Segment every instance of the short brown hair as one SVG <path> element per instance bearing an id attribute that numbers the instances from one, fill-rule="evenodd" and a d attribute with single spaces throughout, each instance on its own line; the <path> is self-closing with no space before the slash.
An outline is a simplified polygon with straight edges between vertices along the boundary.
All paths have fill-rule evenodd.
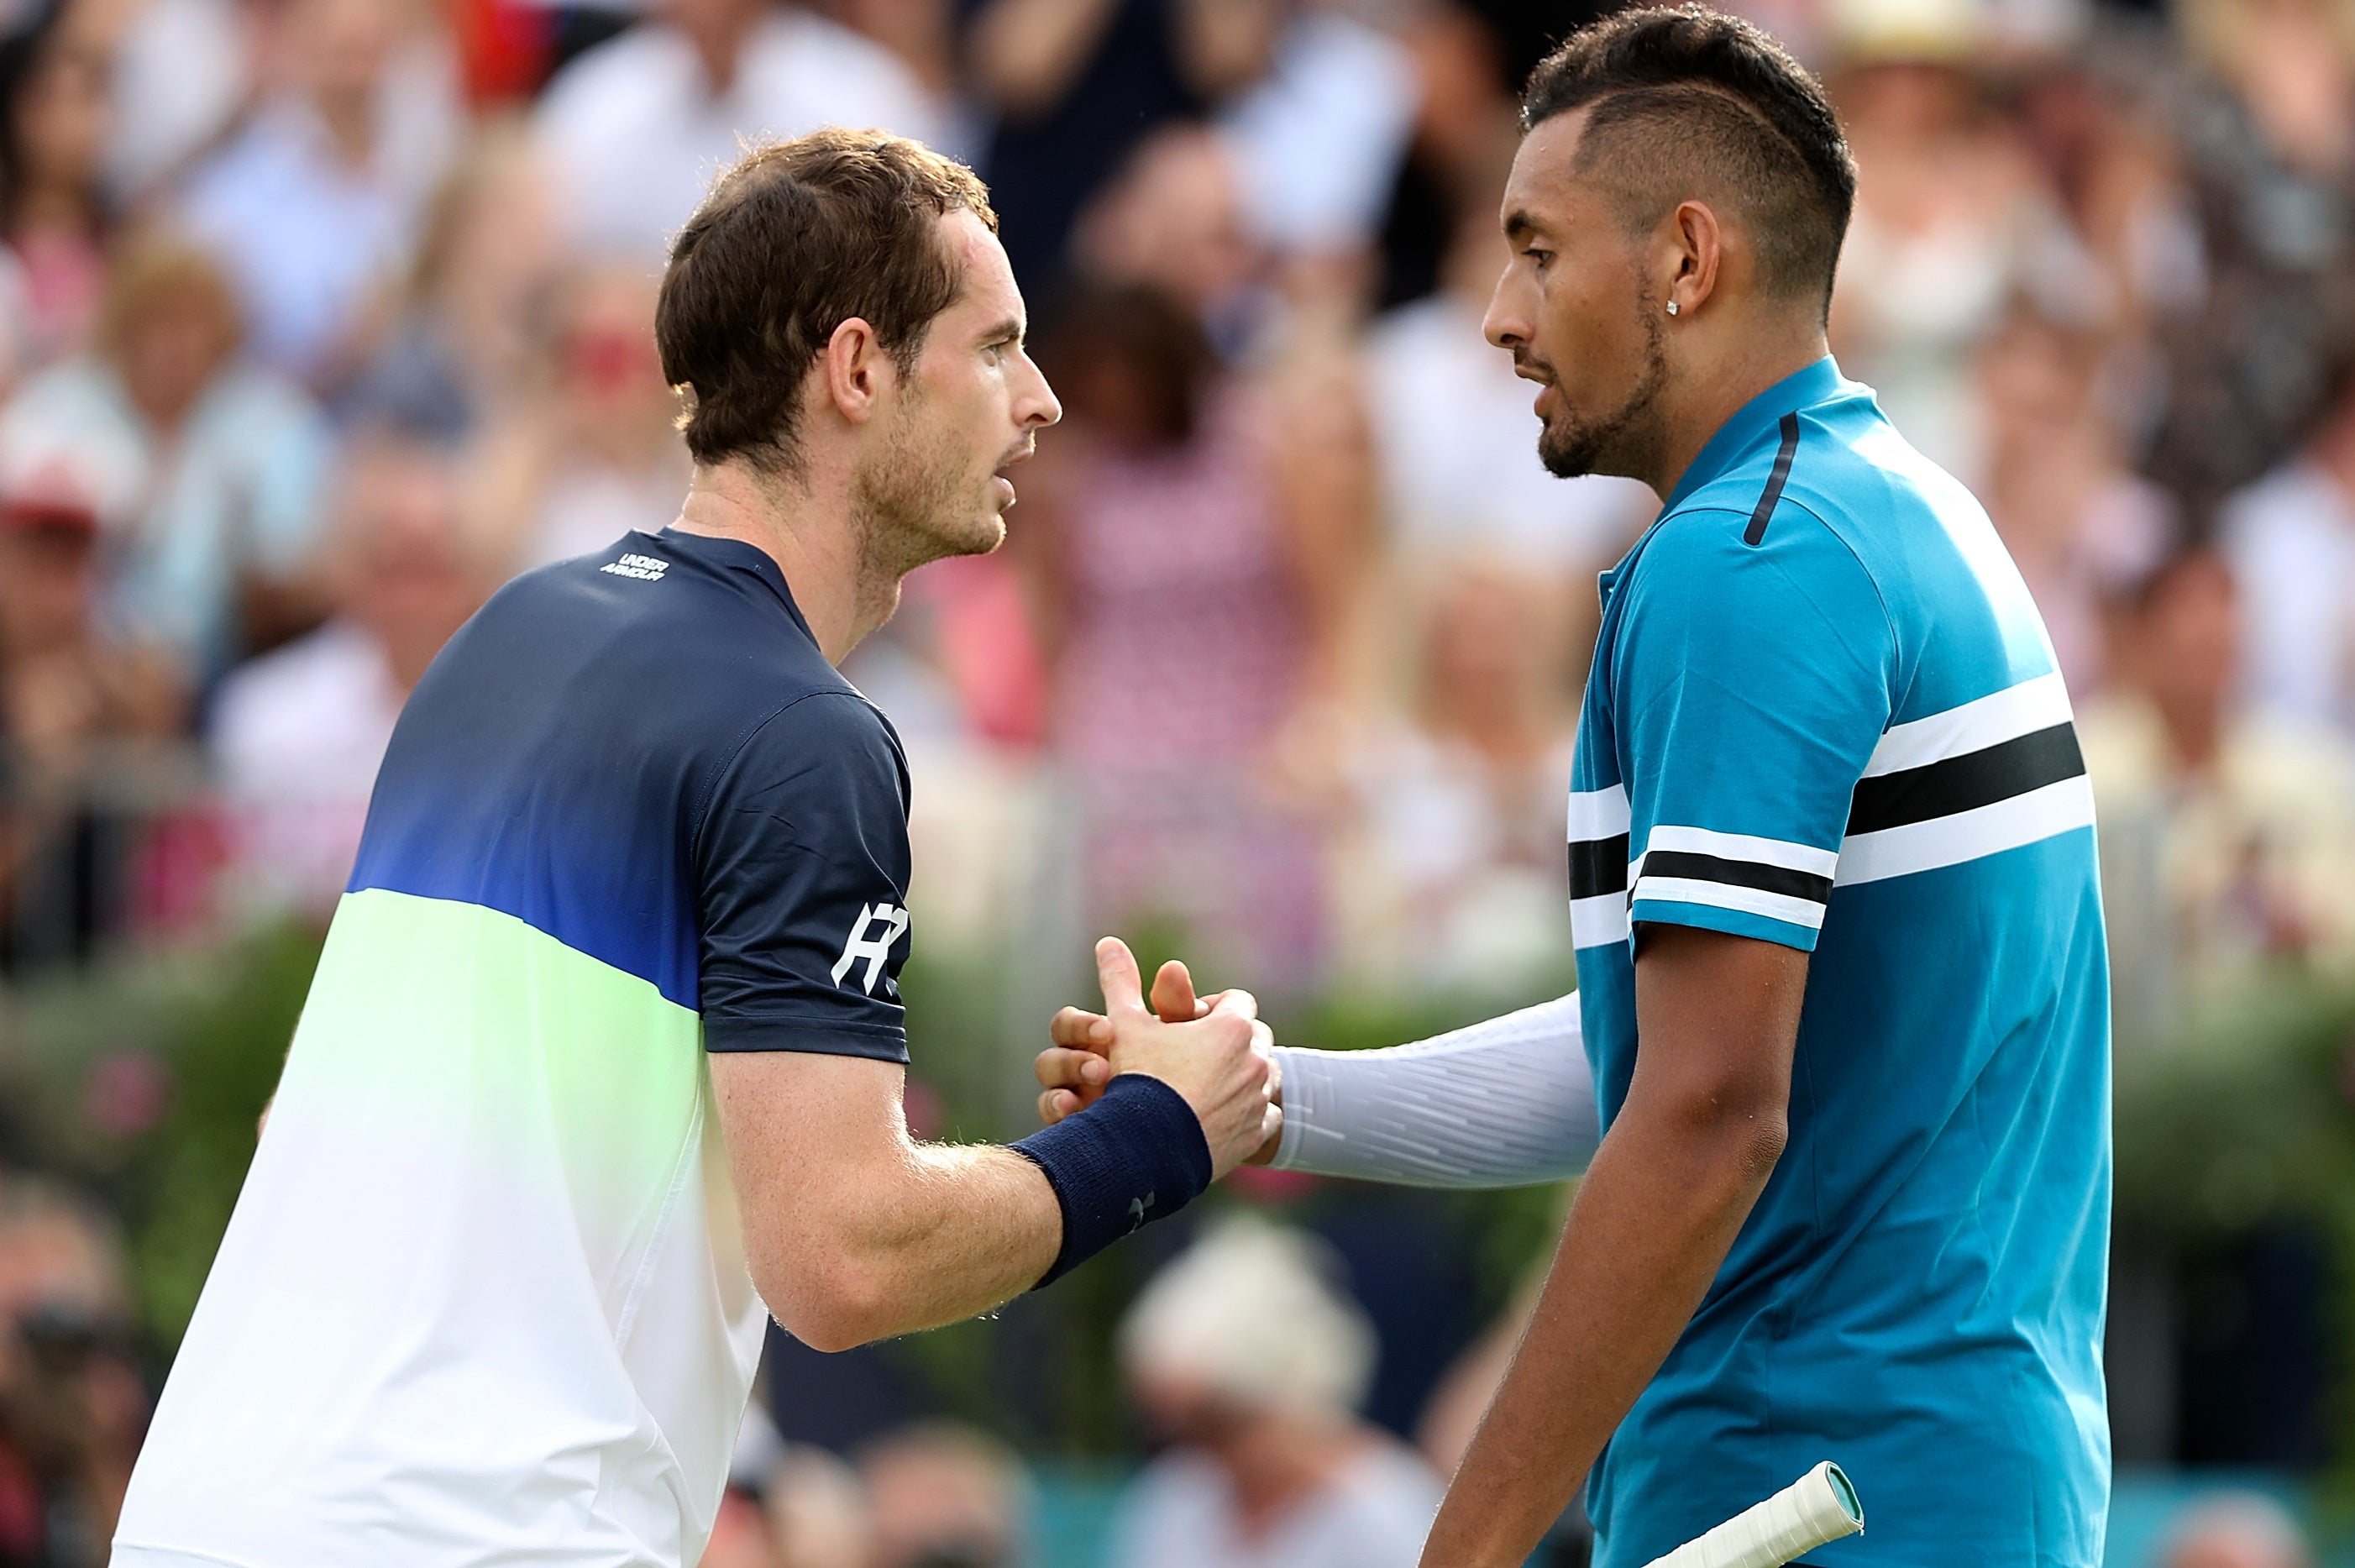
<path id="1" fill-rule="evenodd" d="M 673 243 L 656 308 L 655 329 L 664 374 L 690 401 L 680 424 L 690 453 L 699 464 L 741 455 L 772 471 L 794 467 L 800 394 L 807 370 L 842 321 L 863 318 L 902 370 L 912 368 L 932 320 L 956 300 L 964 279 L 938 229 L 938 219 L 962 208 L 996 229 L 986 187 L 969 168 L 913 141 L 879 132 L 828 129 L 752 150 L 725 172 Z"/>

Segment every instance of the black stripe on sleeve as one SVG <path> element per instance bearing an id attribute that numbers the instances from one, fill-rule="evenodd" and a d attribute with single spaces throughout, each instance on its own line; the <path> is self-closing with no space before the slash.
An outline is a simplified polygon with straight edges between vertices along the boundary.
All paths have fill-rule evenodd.
<path id="1" fill-rule="evenodd" d="M 1762 542 L 1773 513 L 1787 481 L 1800 434 L 1800 422 L 1796 412 L 1784 414 L 1780 422 L 1781 443 L 1769 481 L 1754 509 L 1743 536 L 1745 544 L 1755 547 Z"/>
<path id="2" fill-rule="evenodd" d="M 1985 806 L 2086 773 L 2073 723 L 2064 722 L 1977 751 L 1903 771 L 1861 779 L 1855 789 L 1847 832 L 1852 836 L 1896 827 Z"/>
<path id="3" fill-rule="evenodd" d="M 1569 879 L 1572 899 L 1575 900 L 1626 891 L 1628 837 L 1625 833 L 1609 838 L 1571 842 L 1568 847 Z"/>
<path id="4" fill-rule="evenodd" d="M 1710 881 L 1771 892 L 1826 904 L 1833 889 L 1833 879 L 1763 862 L 1727 859 L 1699 852 L 1656 850 L 1647 853 L 1640 868 L 1642 880 L 1657 877 Z"/>

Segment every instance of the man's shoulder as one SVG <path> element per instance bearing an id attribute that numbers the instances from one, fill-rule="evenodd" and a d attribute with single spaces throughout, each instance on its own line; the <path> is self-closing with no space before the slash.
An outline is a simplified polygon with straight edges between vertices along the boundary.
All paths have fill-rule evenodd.
<path id="1" fill-rule="evenodd" d="M 1692 571 L 1710 552 L 1729 571 L 1751 555 L 1771 561 L 1804 588 L 1827 582 L 1868 583 L 1880 609 L 1901 635 L 1952 614 L 1967 600 L 1985 600 L 2009 637 L 2033 619 L 2024 584 L 1985 509 L 1964 484 L 1913 448 L 1875 411 L 1836 406 L 1825 411 L 1804 411 L 1785 420 L 1778 433 L 1679 502 L 1659 530 L 1672 558 Z"/>
<path id="2" fill-rule="evenodd" d="M 834 725 L 844 736 L 881 720 L 822 655 L 776 591 L 741 566 L 675 537 L 632 534 L 600 551 L 533 569 L 506 584 L 445 648 L 411 704 L 428 713 L 444 706 L 472 711 L 489 704 L 547 704 L 553 720 L 545 740 L 616 756 L 634 748 L 724 760 L 761 729 L 797 704 L 808 709 L 790 721 L 796 726 Z"/>
<path id="3" fill-rule="evenodd" d="M 858 788 L 873 788 L 899 797 L 904 809 L 909 783 L 908 769 L 899 735 L 879 709 L 854 688 L 837 677 L 831 685 L 813 684 L 785 696 L 751 721 L 720 762 L 732 772 L 751 775 L 746 782 L 756 791 Z"/>
<path id="4" fill-rule="evenodd" d="M 1652 524 L 1631 554 L 1629 566 L 1644 577 L 1671 576 L 1689 586 L 1716 579 L 1737 579 L 1761 565 L 1771 567 L 1774 579 L 1805 585 L 1824 578 L 1868 582 L 1874 575 L 1860 555 L 1848 523 L 1850 508 L 1821 495 L 1817 485 L 1795 483 L 1792 464 L 1742 463 L 1681 498 Z"/>

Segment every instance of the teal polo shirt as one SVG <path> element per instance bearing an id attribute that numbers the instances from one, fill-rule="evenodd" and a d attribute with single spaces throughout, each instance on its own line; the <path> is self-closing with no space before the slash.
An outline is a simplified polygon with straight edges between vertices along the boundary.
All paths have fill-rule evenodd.
<path id="1" fill-rule="evenodd" d="M 1821 1568 L 2095 1567 L 2102 1560 L 2110 1462 L 2101 1359 L 2110 1189 L 2107 982 L 2090 791 L 2051 645 L 2019 574 L 1977 500 L 1908 444 L 1828 357 L 1771 387 L 1728 421 L 1694 461 L 1652 527 L 1603 581 L 1603 618 L 1578 738 L 1568 846 L 1584 1029 L 1605 1129 L 1624 1102 L 1639 1050 L 1633 968 L 1647 924 L 1689 924 L 1811 954 L 1791 1085 L 1788 1146 L 1704 1302 L 1589 1478 L 1600 1568 L 1636 1568 L 1832 1458 L 1856 1481 L 1870 1532 L 1809 1554 Z"/>

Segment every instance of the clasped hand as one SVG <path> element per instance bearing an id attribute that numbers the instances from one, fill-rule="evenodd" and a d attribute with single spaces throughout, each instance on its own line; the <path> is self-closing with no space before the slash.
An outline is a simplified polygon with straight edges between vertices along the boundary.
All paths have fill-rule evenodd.
<path id="1" fill-rule="evenodd" d="M 1239 989 L 1198 998 L 1187 966 L 1172 959 L 1157 972 L 1148 1011 L 1136 960 L 1124 943 L 1109 936 L 1098 944 L 1096 956 L 1106 1008 L 1103 1014 L 1067 1006 L 1050 1022 L 1051 1046 L 1036 1059 L 1041 1119 L 1050 1125 L 1092 1104 L 1115 1073 L 1144 1072 L 1165 1081 L 1189 1103 L 1201 1121 L 1218 1176 L 1241 1162 L 1271 1158 L 1281 1134 L 1280 1077 L 1273 1054 L 1273 1033 L 1257 1017 L 1255 997 Z"/>

